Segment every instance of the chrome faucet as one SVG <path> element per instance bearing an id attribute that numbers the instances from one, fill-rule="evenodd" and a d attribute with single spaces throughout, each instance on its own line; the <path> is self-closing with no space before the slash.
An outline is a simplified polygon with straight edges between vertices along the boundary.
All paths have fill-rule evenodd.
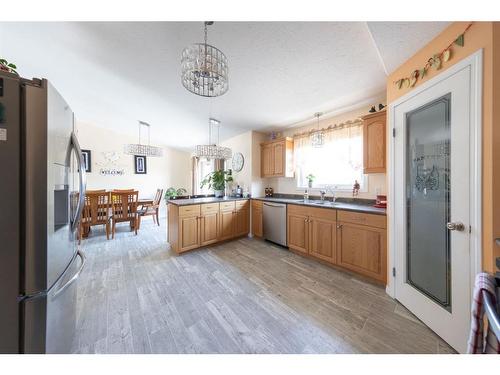
<path id="1" fill-rule="evenodd" d="M 326 192 L 325 190 L 320 190 L 320 200 L 323 202 L 325 200 L 325 196 Z"/>
<path id="2" fill-rule="evenodd" d="M 326 189 L 327 191 L 332 193 L 332 202 L 335 203 L 337 198 L 336 199 L 336 194 L 334 188 L 331 186 L 327 186 Z"/>

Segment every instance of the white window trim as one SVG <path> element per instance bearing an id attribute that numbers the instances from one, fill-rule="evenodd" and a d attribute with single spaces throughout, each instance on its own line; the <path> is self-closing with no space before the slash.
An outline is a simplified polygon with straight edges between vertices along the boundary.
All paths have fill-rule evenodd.
<path id="1" fill-rule="evenodd" d="M 313 185 L 312 189 L 307 186 L 299 186 L 300 181 L 296 177 L 296 191 L 302 191 L 308 188 L 308 191 L 315 191 L 319 192 L 321 190 L 325 190 L 330 187 L 336 192 L 342 192 L 340 193 L 348 192 L 352 192 L 354 183 L 350 186 L 346 185 L 342 185 L 331 183 L 333 184 L 327 184 Z M 368 186 L 368 176 L 364 174 L 362 176 L 362 181 L 359 181 L 361 188 L 358 192 L 366 193 L 369 191 Z"/>

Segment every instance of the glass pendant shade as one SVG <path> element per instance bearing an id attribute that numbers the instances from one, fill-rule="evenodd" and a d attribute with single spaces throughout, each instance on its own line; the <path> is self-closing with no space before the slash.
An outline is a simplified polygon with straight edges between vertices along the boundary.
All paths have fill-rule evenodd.
<path id="1" fill-rule="evenodd" d="M 319 129 L 319 117 L 323 114 L 319 112 L 315 114 L 315 117 L 317 117 L 317 129 L 310 132 L 310 139 L 312 147 L 323 147 L 324 143 L 324 134 L 323 130 Z"/>
<path id="2" fill-rule="evenodd" d="M 150 133 L 150 125 L 142 121 L 139 121 L 139 143 L 135 144 L 128 144 L 124 145 L 124 153 L 130 155 L 134 155 L 155 157 L 159 157 L 163 156 L 163 150 L 161 147 L 153 146 L 149 145 Z M 141 144 L 141 126 L 147 127 L 148 131 L 148 144 Z"/>
<path id="3" fill-rule="evenodd" d="M 205 42 L 193 44 L 184 49 L 181 56 L 181 81 L 183 86 L 189 91 L 197 95 L 208 97 L 216 97 L 225 94 L 228 90 L 228 64 L 227 59 L 223 52 L 211 45 L 207 44 L 207 26 L 213 24 L 213 22 L 205 22 Z"/>
<path id="4" fill-rule="evenodd" d="M 219 137 L 219 133 L 220 121 L 219 121 L 210 117 L 209 122 L 209 144 L 205 145 L 197 145 L 194 152 L 195 156 L 200 158 L 215 159 L 222 159 L 226 160 L 232 158 L 232 150 L 227 147 L 223 147 L 218 145 Z M 212 126 L 217 126 L 217 143 L 212 143 Z"/>

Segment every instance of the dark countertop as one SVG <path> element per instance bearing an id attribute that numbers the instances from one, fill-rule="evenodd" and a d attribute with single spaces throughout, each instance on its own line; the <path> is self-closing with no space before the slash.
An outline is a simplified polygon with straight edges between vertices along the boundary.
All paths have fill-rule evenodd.
<path id="1" fill-rule="evenodd" d="M 202 198 L 180 199 L 167 200 L 169 204 L 173 204 L 179 206 L 191 205 L 207 203 L 215 203 L 231 201 L 244 200 L 248 200 L 249 198 L 226 197 L 222 198 L 208 197 L 204 197 Z"/>
<path id="2" fill-rule="evenodd" d="M 386 209 L 373 207 L 372 204 L 366 204 L 366 200 L 358 200 L 363 203 L 354 202 L 357 200 L 355 199 L 348 199 L 348 201 L 342 201 L 343 198 L 338 198 L 336 202 L 326 201 L 322 204 L 319 200 L 315 199 L 311 199 L 305 203 L 303 199 L 283 197 L 257 197 L 252 199 L 271 202 L 301 205 L 320 208 L 326 208 L 349 211 L 360 212 L 381 215 L 386 215 Z"/>

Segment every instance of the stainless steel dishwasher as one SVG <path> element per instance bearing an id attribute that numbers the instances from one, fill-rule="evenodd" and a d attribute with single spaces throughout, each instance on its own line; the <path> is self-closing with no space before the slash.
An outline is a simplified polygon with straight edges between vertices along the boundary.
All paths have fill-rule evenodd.
<path id="1" fill-rule="evenodd" d="M 263 235 L 265 239 L 283 246 L 287 246 L 287 204 L 277 203 L 263 202 Z"/>

